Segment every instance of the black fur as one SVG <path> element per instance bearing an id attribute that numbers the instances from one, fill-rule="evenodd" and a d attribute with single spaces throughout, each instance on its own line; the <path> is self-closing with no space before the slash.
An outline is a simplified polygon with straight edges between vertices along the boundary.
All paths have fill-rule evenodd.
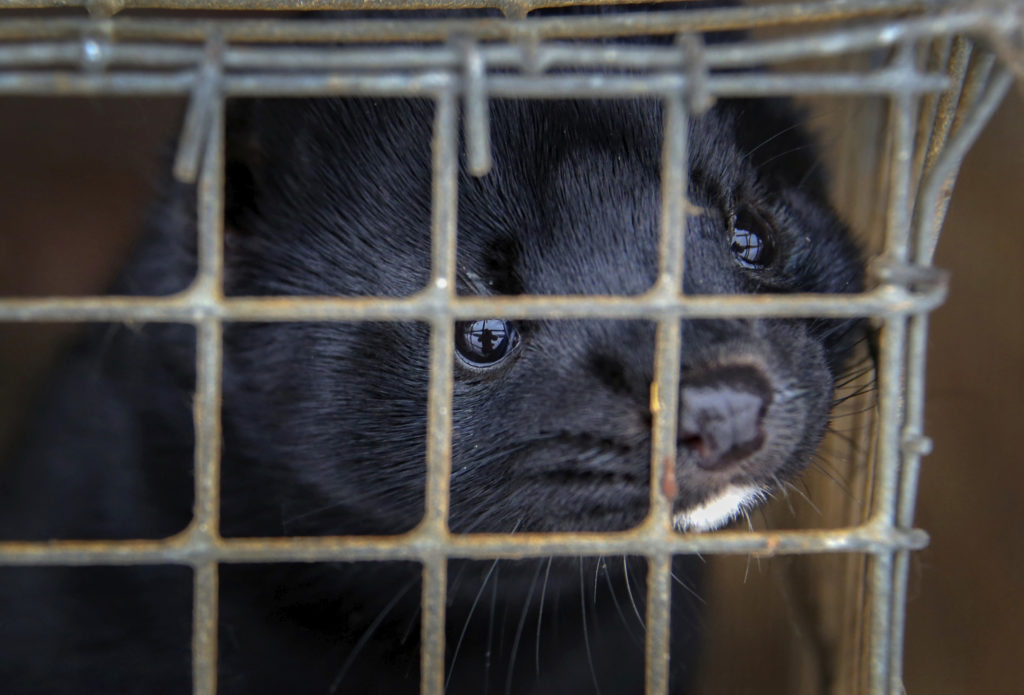
<path id="1" fill-rule="evenodd" d="M 394 533 L 413 528 L 423 511 L 428 329 L 421 323 L 230 324 L 225 336 L 223 531 L 226 536 Z M 429 265 L 431 104 L 414 100 L 267 100 L 233 106 L 228 174 L 227 292 L 234 295 L 410 295 L 425 286 Z M 487 369 L 456 360 L 450 526 L 455 531 L 621 530 L 640 522 L 647 510 L 654 324 L 638 321 L 529 321 L 516 324 L 521 339 L 508 358 Z M 459 178 L 459 292 L 472 294 L 638 294 L 652 286 L 656 270 L 661 112 L 655 102 L 497 101 L 491 107 L 495 165 L 490 176 Z M 184 326 L 94 327 L 64 366 L 0 487 L 0 536 L 19 539 L 161 537 L 184 529 L 191 512 L 193 329 Z M 684 289 L 687 293 L 850 292 L 861 288 L 861 262 L 847 232 L 828 206 L 812 150 L 786 104 L 761 101 L 724 102 L 691 124 L 689 197 L 706 212 L 690 219 Z M 418 568 L 409 564 L 222 566 L 220 686 L 227 693 L 415 692 L 418 675 Z M 595 565 L 595 560 L 451 563 L 447 655 L 457 654 L 449 692 L 538 693 L 642 692 L 643 636 L 627 594 L 643 594 L 643 563 L 620 558 Z M 0 569 L 0 688 L 6 693 L 188 692 L 191 577 L 185 569 L 166 568 Z M 825 430 L 835 377 L 850 343 L 854 325 L 821 320 L 692 320 L 683 324 L 682 388 L 699 388 L 726 368 L 751 364 L 761 388 L 735 382 L 732 391 L 769 389 L 761 416 L 764 443 L 725 468 L 703 464 L 695 447 L 679 446 L 677 510 L 688 509 L 731 482 L 772 484 L 803 469 Z M 185 286 L 195 269 L 193 191 L 172 186 L 119 290 L 159 295 Z M 762 269 L 745 268 L 731 249 L 731 218 L 752 209 L 774 230 L 775 261 Z M 691 596 L 677 588 L 673 629 L 673 690 L 685 690 L 695 633 Z"/>

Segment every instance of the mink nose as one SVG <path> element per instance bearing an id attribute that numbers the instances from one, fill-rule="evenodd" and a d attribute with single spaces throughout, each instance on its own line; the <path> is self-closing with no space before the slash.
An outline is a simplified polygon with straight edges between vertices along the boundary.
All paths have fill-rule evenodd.
<path id="1" fill-rule="evenodd" d="M 756 367 L 738 366 L 734 367 L 719 367 L 702 372 L 684 383 L 681 390 L 678 438 L 680 447 L 688 452 L 699 467 L 705 470 L 720 470 L 745 459 L 760 449 L 765 440 L 763 419 L 771 400 L 771 387 L 765 376 Z"/>

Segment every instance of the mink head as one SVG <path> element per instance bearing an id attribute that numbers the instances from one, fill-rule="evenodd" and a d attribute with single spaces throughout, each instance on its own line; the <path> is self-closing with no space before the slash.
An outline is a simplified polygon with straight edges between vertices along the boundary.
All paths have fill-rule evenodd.
<path id="1" fill-rule="evenodd" d="M 225 532 L 350 533 L 401 531 L 415 526 L 423 511 L 430 331 L 422 322 L 237 324 L 227 330 L 225 365 Z M 456 324 L 450 525 L 455 531 L 628 529 L 648 511 L 655 323 L 649 320 L 509 320 L 484 316 Z M 278 100 L 241 104 L 233 111 L 227 172 L 228 292 L 240 295 L 410 295 L 425 287 L 430 271 L 432 104 L 405 100 Z M 652 288 L 658 268 L 662 110 L 654 101 L 491 101 L 493 169 L 481 178 L 459 172 L 457 281 L 460 295 L 636 295 Z M 806 465 L 825 432 L 837 374 L 859 326 L 823 319 L 687 319 L 683 324 L 674 517 L 680 529 L 714 529 Z M 688 215 L 683 290 L 686 294 L 852 292 L 862 288 L 859 252 L 829 205 L 811 144 L 787 105 L 763 100 L 724 101 L 689 124 Z M 267 482 L 263 514 L 247 489 L 254 478 Z"/>

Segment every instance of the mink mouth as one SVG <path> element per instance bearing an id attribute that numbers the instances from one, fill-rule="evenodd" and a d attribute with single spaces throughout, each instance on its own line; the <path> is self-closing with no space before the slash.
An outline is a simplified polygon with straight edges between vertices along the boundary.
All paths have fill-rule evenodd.
<path id="1" fill-rule="evenodd" d="M 650 437 L 638 435 L 629 439 L 603 436 L 599 434 L 561 430 L 542 433 L 531 441 L 506 444 L 511 454 L 499 466 L 503 480 L 495 489 L 504 491 L 491 509 L 500 509 L 499 516 L 524 519 L 522 531 L 599 531 L 626 530 L 642 523 L 650 508 Z M 678 491 L 672 501 L 672 523 L 679 532 L 705 532 L 719 529 L 766 500 L 775 485 L 771 481 L 777 476 L 785 476 L 785 452 L 765 450 L 755 454 L 745 464 L 718 469 L 701 466 L 684 443 L 680 443 L 676 465 Z M 456 492 L 459 506 L 464 503 L 464 494 Z"/>
<path id="2" fill-rule="evenodd" d="M 770 494 L 771 487 L 738 479 L 710 489 L 690 490 L 676 497 L 673 503 L 673 525 L 679 532 L 702 532 L 713 531 L 729 524 L 748 510 L 766 501 Z M 579 494 L 593 493 L 592 512 L 594 517 L 599 517 L 610 511 L 627 511 L 636 515 L 638 524 L 647 512 L 650 490 L 647 475 L 639 476 L 629 472 L 563 469 L 530 476 L 530 480 L 563 488 L 573 488 Z M 618 495 L 610 499 L 609 494 Z"/>
<path id="3" fill-rule="evenodd" d="M 769 496 L 770 488 L 760 485 L 741 482 L 730 482 L 712 493 L 706 494 L 700 502 L 683 505 L 675 504 L 673 511 L 673 525 L 679 532 L 704 532 L 716 530 L 730 523 L 751 508 L 763 503 Z"/>
<path id="4" fill-rule="evenodd" d="M 585 511 L 561 514 L 555 509 L 547 509 L 545 530 L 628 530 L 642 523 L 649 510 L 649 487 L 647 477 L 618 472 L 559 470 L 531 476 L 528 483 L 525 479 L 519 489 L 527 491 L 532 487 L 531 483 L 543 485 L 549 490 L 571 491 L 578 503 L 584 503 Z M 726 526 L 750 510 L 766 501 L 770 495 L 771 487 L 739 480 L 726 483 L 712 490 L 693 490 L 674 499 L 672 521 L 674 529 L 683 533 L 700 533 L 714 531 Z M 570 520 L 569 526 L 563 527 L 564 523 Z"/>

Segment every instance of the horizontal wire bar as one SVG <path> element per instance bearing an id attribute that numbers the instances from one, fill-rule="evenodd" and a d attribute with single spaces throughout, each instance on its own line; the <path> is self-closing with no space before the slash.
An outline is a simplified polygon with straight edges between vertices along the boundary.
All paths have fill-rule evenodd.
<path id="1" fill-rule="evenodd" d="M 516 7 L 526 10 L 561 7 L 567 4 L 565 0 L 5 0 L 11 8 L 36 9 L 78 7 L 95 10 L 105 7 L 115 9 L 222 10 L 302 10 L 313 11 L 353 9 L 358 10 L 389 10 L 434 9 L 442 10 Z M 862 0 L 851 9 L 849 0 L 833 0 L 819 3 L 841 17 L 880 11 L 892 11 L 942 4 L 938 2 L 895 0 Z M 676 0 L 572 0 L 572 5 L 585 6 L 670 3 Z M 771 17 L 781 13 L 776 11 L 759 13 Z M 808 11 L 809 19 L 813 19 L 816 13 Z"/>
<path id="2" fill-rule="evenodd" d="M 227 97 L 305 96 L 410 96 L 431 97 L 456 77 L 442 71 L 362 74 L 328 72 L 300 73 L 225 74 L 222 79 L 222 93 Z M 701 84 L 710 97 L 771 96 L 817 94 L 876 95 L 942 91 L 950 85 L 946 74 L 887 70 L 868 74 L 854 74 L 841 72 L 793 74 L 743 74 L 711 75 Z M 192 91 L 198 78 L 194 71 L 158 72 L 129 71 L 102 73 L 31 70 L 0 70 L 0 94 L 73 96 L 106 94 L 167 95 L 185 95 Z M 546 74 L 542 75 L 489 75 L 482 82 L 488 94 L 495 97 L 540 98 L 628 98 L 662 95 L 686 89 L 687 77 L 676 74 L 625 75 L 597 74 L 585 75 Z"/>
<path id="3" fill-rule="evenodd" d="M 940 91 L 949 88 L 949 78 L 944 74 L 923 74 L 910 71 L 884 71 L 868 74 L 831 73 L 781 74 L 752 73 L 748 74 L 709 75 L 701 84 L 709 97 L 774 96 L 818 94 L 853 94 L 872 95 Z M 487 89 L 491 95 L 500 97 L 553 98 L 633 97 L 666 94 L 687 89 L 687 78 L 682 75 L 667 74 L 645 75 L 594 75 L 495 75 L 488 79 Z"/>
<path id="4" fill-rule="evenodd" d="M 73 541 L 59 540 L 40 542 L 0 541 L 0 565 L 149 565 L 156 564 L 253 563 L 409 560 L 439 557 L 480 559 L 591 555 L 722 554 L 753 554 L 759 556 L 841 553 L 890 553 L 896 550 L 915 550 L 927 546 L 928 534 L 921 530 L 867 525 L 823 530 L 774 531 L 723 531 L 710 534 L 653 534 L 644 526 L 631 531 L 606 533 L 539 533 L 450 535 L 415 531 L 399 536 L 335 536 L 313 537 L 204 539 L 190 530 L 166 540 Z"/>
<path id="5" fill-rule="evenodd" d="M 707 63 L 715 67 L 737 67 L 797 60 L 813 57 L 834 56 L 893 46 L 973 31 L 985 31 L 991 28 L 994 18 L 993 11 L 976 8 L 859 27 L 853 27 L 790 38 L 716 45 L 707 47 Z"/>
<path id="6" fill-rule="evenodd" d="M 782 3 L 772 6 L 677 10 L 567 17 L 538 17 L 522 20 L 492 18 L 450 17 L 439 19 L 319 19 L 315 22 L 274 19 L 122 18 L 114 22 L 103 17 L 104 26 L 114 25 L 123 38 L 202 40 L 213 25 L 223 27 L 225 40 L 291 42 L 309 40 L 332 41 L 344 40 L 370 42 L 400 40 L 415 41 L 444 40 L 452 36 L 470 36 L 480 39 L 516 38 L 525 34 L 539 38 L 574 37 L 602 37 L 738 29 L 832 21 L 949 7 L 953 0 L 829 0 L 822 2 Z M 97 25 L 95 19 L 52 17 L 13 19 L 0 25 L 0 38 L 36 39 L 80 34 L 84 28 Z M 6 0 L 9 8 L 65 7 L 106 4 L 113 11 L 128 7 L 187 7 L 189 0 L 79 0 Z M 393 5 L 377 4 L 388 0 L 340 0 L 335 6 L 348 2 L 362 10 L 377 7 L 392 9 Z M 481 7 L 523 7 L 524 3 L 513 0 L 480 0 Z M 254 3 L 247 8 L 280 7 L 278 0 L 243 0 Z M 478 0 L 435 0 L 449 10 Z M 323 8 L 328 0 L 310 0 L 302 3 L 305 9 Z M 564 4 L 564 0 L 539 0 L 532 7 Z M 432 0 L 416 0 L 414 7 L 430 7 Z M 233 8 L 243 7 L 235 0 Z"/>
<path id="7" fill-rule="evenodd" d="M 665 298 L 658 294 L 630 296 L 528 296 L 458 297 L 448 305 L 438 301 L 432 292 L 405 298 L 369 297 L 235 297 L 212 303 L 188 292 L 168 297 L 145 297 L 21 298 L 0 300 L 0 322 L 80 322 L 121 321 L 193 323 L 212 317 L 226 321 L 293 322 L 297 321 L 430 320 L 442 315 L 457 319 L 495 318 L 528 319 L 600 318 L 609 319 L 678 317 L 683 318 L 787 317 L 825 318 L 906 316 L 931 311 L 943 303 L 947 293 L 944 283 L 917 293 L 897 286 L 886 285 L 861 294 L 707 295 Z"/>
<path id="8" fill-rule="evenodd" d="M 194 66 L 203 61 L 204 51 L 202 46 L 191 42 L 179 45 L 112 42 L 89 39 L 100 46 L 105 68 L 123 64 L 151 68 L 164 68 Z M 59 41 L 35 41 L 28 43 L 18 43 L 0 44 L 0 65 L 7 66 L 37 67 L 60 63 L 81 64 L 84 59 L 83 39 L 66 39 Z M 256 50 L 259 56 L 267 58 L 274 47 L 264 47 Z M 244 55 L 253 49 L 241 49 Z"/>
<path id="9" fill-rule="evenodd" d="M 191 92 L 196 79 L 192 70 L 170 73 L 149 73 L 143 72 L 95 74 L 89 73 L 26 71 L 0 71 L 0 95 L 74 96 L 79 95 L 183 96 Z"/>
<path id="10" fill-rule="evenodd" d="M 852 53 L 984 28 L 991 22 L 991 14 L 976 10 L 938 16 L 892 21 L 887 23 L 778 39 L 751 40 L 740 43 L 713 44 L 702 48 L 702 64 L 710 68 L 763 67 L 772 63 Z M 453 68 L 462 66 L 463 56 L 458 47 L 443 44 L 387 47 L 339 46 L 336 39 L 326 46 L 235 46 L 224 53 L 224 65 L 228 68 L 290 70 L 305 68 Z M 532 59 L 541 70 L 565 67 L 592 67 L 655 70 L 679 67 L 679 50 L 669 45 L 621 44 L 582 44 L 554 41 L 537 46 Z M 170 67 L 196 64 L 204 58 L 201 47 L 187 42 L 182 45 L 131 43 L 123 37 L 117 41 L 101 41 L 104 66 L 130 64 L 154 67 Z M 82 62 L 84 41 L 78 36 L 58 42 L 0 44 L 0 65 L 45 65 L 56 62 Z M 489 66 L 524 66 L 523 47 L 514 42 L 483 45 L 478 50 Z"/>

